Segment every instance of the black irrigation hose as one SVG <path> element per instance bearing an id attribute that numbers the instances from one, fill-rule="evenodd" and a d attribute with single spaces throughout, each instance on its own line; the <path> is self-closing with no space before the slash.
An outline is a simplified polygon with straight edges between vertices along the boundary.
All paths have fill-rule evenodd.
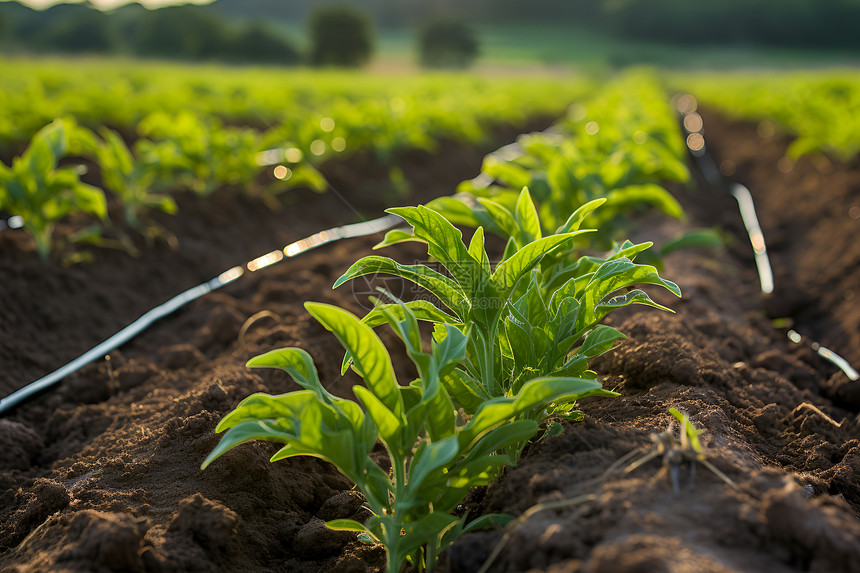
<path id="1" fill-rule="evenodd" d="M 697 102 L 693 96 L 686 94 L 675 98 L 676 110 L 680 115 L 687 148 L 704 178 L 711 187 L 730 194 L 737 200 L 741 216 L 754 252 L 762 293 L 771 294 L 774 289 L 774 279 L 763 232 L 758 221 L 752 196 L 749 190 L 739 183 L 729 181 L 723 177 L 712 157 L 708 154 L 703 133 L 704 127 L 702 118 L 697 112 Z M 848 361 L 833 351 L 806 337 L 812 350 L 820 356 L 835 365 L 852 381 L 860 380 L 860 375 Z M 793 329 L 787 332 L 788 338 L 796 344 L 804 340 L 803 336 Z"/>
<path id="2" fill-rule="evenodd" d="M 374 220 L 328 229 L 256 258 L 243 265 L 233 267 L 204 283 L 185 291 L 146 313 L 132 323 L 84 354 L 55 371 L 0 399 L 0 415 L 6 414 L 24 401 L 53 386 L 65 377 L 122 345 L 146 329 L 156 321 L 169 315 L 188 303 L 241 277 L 247 272 L 254 272 L 322 245 L 344 239 L 370 235 L 389 229 L 403 222 L 402 218 L 393 215 L 387 215 Z"/>

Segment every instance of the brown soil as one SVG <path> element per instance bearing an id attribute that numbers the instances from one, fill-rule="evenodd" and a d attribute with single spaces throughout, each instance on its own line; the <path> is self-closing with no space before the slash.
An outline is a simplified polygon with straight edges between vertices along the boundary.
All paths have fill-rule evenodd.
<path id="1" fill-rule="evenodd" d="M 789 141 L 783 137 L 760 138 L 754 125 L 727 121 L 711 113 L 705 117 L 709 144 L 720 162 L 733 161 L 738 179 L 752 190 L 777 272 L 777 292 L 766 300 L 761 294 L 734 200 L 695 186 L 677 191 L 695 226 L 720 224 L 733 239 L 721 253 L 679 252 L 666 259 L 664 274 L 681 285 L 685 298 L 665 301 L 678 311 L 674 315 L 649 309 L 622 312 L 611 319 L 629 338 L 594 365 L 619 398 L 584 401 L 586 420 L 529 447 L 520 464 L 468 500 L 469 512 L 501 511 L 519 514 L 538 503 L 573 499 L 566 507 L 532 513 L 507 530 L 466 534 L 443 555 L 443 571 L 477 571 L 497 545 L 503 544 L 489 571 L 605 572 L 860 571 L 860 461 L 859 388 L 805 344 L 793 345 L 768 317 L 793 317 L 794 329 L 860 363 L 860 314 L 850 302 L 860 289 L 855 215 L 860 207 L 860 168 L 827 160 L 802 159 L 787 174 L 776 167 Z M 180 572 L 191 571 L 377 571 L 385 558 L 380 549 L 360 545 L 351 534 L 326 531 L 323 520 L 361 516 L 361 500 L 333 468 L 314 458 L 294 458 L 269 465 L 270 444 L 249 443 L 228 453 L 203 472 L 198 465 L 217 442 L 213 427 L 239 400 L 253 391 L 285 392 L 296 388 L 283 373 L 245 369 L 246 359 L 276 347 L 298 345 L 315 355 L 323 381 L 345 397 L 356 378 L 339 376 L 340 346 L 302 310 L 305 299 L 333 302 L 359 312 L 362 301 L 347 287 L 332 292 L 329 285 L 376 240 L 368 238 L 328 246 L 257 272 L 195 302 L 131 342 L 0 421 L 0 572 L 80 571 Z M 97 248 L 94 263 L 65 267 L 41 265 L 19 231 L 0 232 L 0 361 L 0 395 L 5 395 L 77 356 L 161 301 L 232 266 L 318 230 L 356 219 L 334 194 L 296 193 L 280 212 L 272 212 L 261 199 L 224 191 L 205 201 L 181 195 L 182 216 L 157 219 L 180 240 L 178 249 L 159 243 L 136 258 Z M 733 481 L 732 488 L 703 465 L 681 467 L 679 492 L 673 489 L 661 456 L 625 473 L 639 453 L 616 465 L 630 451 L 651 449 L 650 435 L 670 426 L 670 406 L 686 412 L 703 434 L 709 462 Z M 456 182 L 477 173 L 480 153 L 451 145 L 439 155 L 409 154 L 400 163 L 418 191 L 408 203 L 451 192 Z M 328 167 L 339 192 L 368 216 L 393 200 L 366 184 L 382 175 L 366 157 Z M 633 232 L 637 237 L 668 236 L 685 226 L 677 222 L 648 220 Z M 421 258 L 421 249 L 390 249 L 404 260 Z"/>

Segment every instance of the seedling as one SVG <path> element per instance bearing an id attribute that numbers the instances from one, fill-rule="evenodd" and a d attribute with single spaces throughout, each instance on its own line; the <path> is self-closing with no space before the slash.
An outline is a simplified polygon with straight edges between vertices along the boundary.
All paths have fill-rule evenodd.
<path id="1" fill-rule="evenodd" d="M 676 438 L 674 424 L 670 425 L 665 431 L 651 434 L 652 449 L 625 469 L 624 473 L 629 473 L 655 458 L 662 457 L 663 467 L 661 471 L 668 472 L 674 492 L 680 494 L 681 486 L 681 469 L 683 464 L 689 464 L 689 479 L 691 486 L 694 482 L 696 463 L 702 464 L 728 485 L 737 490 L 737 485 L 727 476 L 707 460 L 703 449 L 697 437 L 705 430 L 699 430 L 694 427 L 687 416 L 674 408 L 669 408 L 670 412 L 678 421 L 680 425 L 679 433 Z"/>
<path id="2" fill-rule="evenodd" d="M 522 191 L 515 215 L 507 213 L 505 225 L 512 233 L 502 261 L 492 270 L 484 244 L 483 228 L 479 226 L 467 247 L 460 232 L 442 215 L 424 206 L 389 209 L 414 226 L 412 232 L 390 231 L 379 247 L 407 240 L 427 243 L 429 255 L 445 269 L 445 275 L 425 264 L 403 265 L 385 257 L 371 256 L 357 261 L 335 284 L 335 288 L 355 277 L 383 272 L 404 278 L 427 290 L 441 303 L 437 307 L 424 299 L 405 303 L 419 318 L 440 327 L 447 325 L 469 335 L 466 358 L 461 368 L 456 368 L 441 379 L 457 405 L 470 414 L 487 399 L 516 394 L 525 381 L 535 376 L 570 376 L 596 378 L 587 368 L 588 360 L 609 350 L 623 335 L 614 329 L 597 324 L 614 309 L 637 303 L 664 309 L 640 289 L 621 293 L 632 284 L 643 283 L 657 284 L 680 296 L 678 286 L 661 278 L 653 267 L 635 264 L 631 258 L 651 245 L 625 243 L 607 260 L 585 257 L 575 260 L 564 255 L 573 240 L 591 231 L 579 229 L 585 212 L 597 206 L 593 202 L 573 214 L 558 233 L 543 237 L 528 190 Z M 371 311 L 363 320 L 375 327 L 385 322 L 383 312 L 399 312 L 395 307 L 383 306 Z M 561 404 L 555 414 L 576 415 L 572 409 Z"/>
<path id="3" fill-rule="evenodd" d="M 107 204 L 103 193 L 100 189 L 81 182 L 77 171 L 72 167 L 58 167 L 58 161 L 67 151 L 69 142 L 67 124 L 59 119 L 41 129 L 33 138 L 29 146 L 22 156 L 15 158 L 11 168 L 0 163 L 0 209 L 22 218 L 24 227 L 34 238 L 39 256 L 43 261 L 47 261 L 51 251 L 55 224 L 64 217 L 76 212 L 90 213 L 104 219 L 107 215 Z"/>
<path id="4" fill-rule="evenodd" d="M 155 188 L 165 183 L 158 181 L 156 170 L 150 165 L 145 165 L 137 159 L 118 133 L 103 126 L 99 131 L 102 140 L 92 137 L 91 147 L 98 161 L 104 186 L 118 198 L 123 207 L 126 222 L 133 228 L 140 228 L 140 213 L 148 208 L 155 208 L 173 215 L 177 209 L 175 201 L 166 194 L 156 192 Z"/>
<path id="5" fill-rule="evenodd" d="M 419 570 L 432 570 L 438 553 L 462 533 L 501 521 L 506 518 L 488 514 L 466 525 L 465 518 L 450 515 L 472 486 L 486 485 L 503 466 L 515 464 L 515 458 L 499 452 L 534 436 L 539 424 L 527 417 L 530 412 L 547 410 L 554 402 L 567 403 L 586 396 L 604 393 L 597 381 L 573 377 L 537 378 L 527 381 L 515 395 L 485 400 L 466 423 L 458 423 L 452 399 L 441 379 L 464 360 L 469 336 L 449 324 L 436 331 L 429 352 L 423 352 L 416 314 L 407 305 L 399 305 L 398 315 L 385 309 L 383 315 L 402 341 L 420 376 L 406 387 L 397 383 L 389 354 L 373 330 L 349 312 L 333 306 L 308 302 L 304 306 L 326 329 L 333 332 L 352 358 L 352 367 L 366 383 L 352 387 L 358 402 L 336 397 L 324 389 L 310 356 L 299 348 L 282 348 L 249 360 L 250 367 L 283 368 L 303 390 L 275 396 L 259 393 L 245 399 L 217 425 L 216 432 L 227 431 L 219 444 L 202 464 L 203 469 L 230 449 L 248 440 L 261 439 L 284 444 L 270 461 L 306 454 L 328 460 L 359 487 L 373 515 L 363 524 L 345 518 L 328 522 L 330 528 L 359 532 L 386 548 L 388 573 L 398 573 L 407 559 Z M 392 471 L 386 473 L 368 456 L 378 439 L 385 445 Z"/>

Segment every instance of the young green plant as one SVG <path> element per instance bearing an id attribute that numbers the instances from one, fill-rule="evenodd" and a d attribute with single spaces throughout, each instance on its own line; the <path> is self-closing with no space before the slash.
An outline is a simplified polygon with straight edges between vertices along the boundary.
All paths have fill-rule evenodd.
<path id="1" fill-rule="evenodd" d="M 21 217 L 25 228 L 34 238 L 39 256 L 44 262 L 49 259 L 53 241 L 53 233 L 56 223 L 63 218 L 76 212 L 88 213 L 103 219 L 107 217 L 107 205 L 103 192 L 99 189 L 80 181 L 78 173 L 74 167 L 58 167 L 58 160 L 67 153 L 69 142 L 69 127 L 64 120 L 58 119 L 43 128 L 35 134 L 29 146 L 21 156 L 14 159 L 11 168 L 0 163 L 0 209 Z"/>
<path id="2" fill-rule="evenodd" d="M 624 335 L 612 328 L 598 323 L 613 310 L 635 303 L 667 310 L 641 290 L 626 290 L 634 284 L 655 284 L 681 296 L 676 284 L 661 278 L 654 267 L 634 263 L 632 257 L 651 246 L 626 244 L 606 260 L 590 257 L 570 258 L 569 251 L 572 241 L 590 231 L 579 228 L 585 216 L 600 203 L 592 202 L 573 213 L 557 233 L 543 237 L 538 221 L 537 212 L 527 190 L 522 191 L 514 214 L 486 203 L 501 214 L 498 226 L 508 228 L 511 236 L 501 262 L 492 270 L 484 243 L 483 227 L 478 227 L 467 247 L 459 230 L 442 215 L 424 206 L 389 209 L 412 225 L 413 231 L 391 230 L 379 247 L 407 240 L 427 243 L 429 255 L 445 269 L 444 275 L 427 264 L 403 265 L 385 257 L 371 256 L 357 261 L 335 284 L 335 288 L 356 277 L 379 273 L 391 274 L 409 280 L 432 294 L 438 305 L 424 299 L 404 303 L 420 319 L 433 323 L 437 329 L 449 325 L 469 335 L 464 363 L 442 377 L 442 382 L 459 407 L 470 413 L 487 399 L 517 394 L 525 381 L 533 377 L 597 377 L 588 370 L 588 361 L 610 349 Z M 399 312 L 400 305 L 383 305 L 372 310 L 363 321 L 373 327 L 385 323 L 384 312 Z M 556 405 L 551 412 L 533 412 L 536 421 L 552 413 L 575 414 L 572 403 Z"/>
<path id="3" fill-rule="evenodd" d="M 503 466 L 515 463 L 514 457 L 497 452 L 535 436 L 539 424 L 527 417 L 530 411 L 541 410 L 558 401 L 567 402 L 589 395 L 605 394 L 596 381 L 577 378 L 537 378 L 527 381 L 515 395 L 485 400 L 466 423 L 459 424 L 451 397 L 440 380 L 464 360 L 469 335 L 447 324 L 436 331 L 428 353 L 423 350 L 416 315 L 407 305 L 398 305 L 399 313 L 380 311 L 404 343 L 420 377 L 404 387 L 397 382 L 389 353 L 373 330 L 349 312 L 333 306 L 308 302 L 305 307 L 327 330 L 332 331 L 352 358 L 352 366 L 366 384 L 352 387 L 358 402 L 336 397 L 323 387 L 310 356 L 299 348 L 282 348 L 249 360 L 248 366 L 281 368 L 304 390 L 279 395 L 255 394 L 245 399 L 217 425 L 216 432 L 227 432 L 203 463 L 203 469 L 231 448 L 250 440 L 268 440 L 285 444 L 270 461 L 301 455 L 317 456 L 332 463 L 361 490 L 373 515 L 363 524 L 343 518 L 327 523 L 333 529 L 357 531 L 386 548 L 388 573 L 398 573 L 407 560 L 419 571 L 431 571 L 438 555 L 458 534 L 504 520 L 502 516 L 486 515 L 466 525 L 465 518 L 450 515 L 471 487 L 487 484 Z M 385 472 L 369 455 L 378 439 L 385 445 L 391 470 Z"/>
<path id="4" fill-rule="evenodd" d="M 177 210 L 177 205 L 171 197 L 163 193 L 159 193 L 154 190 L 159 184 L 156 171 L 138 160 L 118 133 L 106 127 L 102 127 L 98 130 L 101 137 L 100 141 L 93 135 L 89 146 L 96 157 L 100 167 L 104 186 L 116 196 L 122 205 L 126 222 L 133 228 L 138 229 L 140 225 L 140 215 L 145 209 L 154 208 L 173 215 Z"/>

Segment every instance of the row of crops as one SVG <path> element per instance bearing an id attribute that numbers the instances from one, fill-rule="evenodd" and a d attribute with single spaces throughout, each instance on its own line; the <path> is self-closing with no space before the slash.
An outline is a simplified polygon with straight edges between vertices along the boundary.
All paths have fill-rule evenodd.
<path id="1" fill-rule="evenodd" d="M 284 445 L 270 460 L 306 455 L 328 459 L 362 491 L 372 515 L 364 524 L 344 518 L 328 522 L 329 528 L 358 532 L 361 540 L 385 546 L 388 572 L 398 572 L 407 561 L 419 571 L 432 570 L 439 553 L 462 533 L 508 522 L 513 516 L 490 514 L 471 521 L 453 513 L 472 487 L 489 484 L 504 466 L 515 465 L 529 440 L 562 431 L 551 419 L 582 419 L 576 402 L 586 396 L 611 397 L 588 362 L 611 349 L 625 335 L 601 322 L 614 310 L 638 304 L 668 311 L 641 288 L 647 285 L 681 296 L 678 286 L 660 276 L 657 266 L 641 263 L 653 244 L 623 240 L 628 216 L 644 207 L 656 208 L 671 216 L 683 217 L 682 209 L 659 183 L 687 180 L 683 143 L 663 89 L 651 76 L 629 75 L 617 79 L 572 107 L 567 116 L 547 132 L 521 136 L 516 154 L 488 156 L 479 177 L 463 183 L 455 196 L 436 199 L 427 205 L 389 209 L 408 223 L 411 229 L 389 231 L 379 248 L 406 241 L 424 244 L 432 264 L 405 265 L 384 256 L 368 256 L 357 261 L 335 282 L 334 289 L 360 276 L 393 275 L 420 286 L 430 297 L 404 301 L 381 288 L 372 310 L 360 318 L 339 307 L 307 301 L 305 308 L 345 349 L 342 371 L 352 368 L 365 382 L 353 388 L 356 401 L 335 397 L 323 387 L 310 355 L 299 348 L 280 348 L 249 360 L 248 367 L 284 369 L 303 390 L 276 396 L 258 392 L 242 401 L 216 428 L 225 436 L 204 462 L 204 468 L 233 447 L 250 440 L 269 440 Z M 387 325 L 401 341 L 419 376 L 407 384 L 397 380 L 389 352 L 374 330 Z M 486 232 L 500 236 L 507 246 L 494 265 L 486 247 Z M 370 455 L 378 440 L 384 444 L 391 470 L 385 472 Z M 433 325 L 429 344 L 421 338 L 420 321 Z M 688 438 L 695 441 L 696 431 L 675 411 Z M 474 229 L 470 240 L 463 238 L 462 227 Z"/>
<path id="2" fill-rule="evenodd" d="M 827 70 L 783 73 L 769 72 L 738 72 L 722 74 L 685 75 L 671 78 L 672 85 L 695 94 L 704 105 L 722 110 L 731 117 L 770 122 L 783 132 L 797 136 L 788 150 L 789 157 L 796 158 L 809 153 L 823 152 L 848 160 L 860 153 L 860 78 L 855 70 Z"/>
<path id="3" fill-rule="evenodd" d="M 401 78 L 344 73 L 237 70 L 225 75 L 222 70 L 160 65 L 129 66 L 81 61 L 72 71 L 61 63 L 8 61 L 0 85 L 0 154 L 14 157 L 11 168 L 0 167 L 0 210 L 18 216 L 36 240 L 41 257 L 49 257 L 56 222 L 77 212 L 89 213 L 107 223 L 106 191 L 121 204 L 126 224 L 138 229 L 142 213 L 153 208 L 172 213 L 177 206 L 167 192 L 185 188 L 204 195 L 226 186 L 253 193 L 274 194 L 299 186 L 324 191 L 327 183 L 316 168 L 327 159 L 365 150 L 387 163 L 399 149 L 433 149 L 441 138 L 486 145 L 493 127 L 502 122 L 515 124 L 535 115 L 559 115 L 564 104 L 582 94 L 589 84 L 583 80 L 487 78 L 447 74 Z M 75 167 L 65 157 L 86 158 L 98 166 L 102 190 L 81 183 Z"/>
<path id="4" fill-rule="evenodd" d="M 611 349 L 625 335 L 601 322 L 614 310 L 637 304 L 668 310 L 639 287 L 650 284 L 680 297 L 678 286 L 660 276 L 657 267 L 635 261 L 653 245 L 621 240 L 625 217 L 644 206 L 656 207 L 673 216 L 684 216 L 678 203 L 657 183 L 686 180 L 682 142 L 670 108 L 654 78 L 630 75 L 610 84 L 597 97 L 585 99 L 549 132 L 520 137 L 518 151 L 508 157 L 488 156 L 480 177 L 463 183 L 458 194 L 423 205 L 389 209 L 412 227 L 389 231 L 379 248 L 402 242 L 423 243 L 432 262 L 406 265 L 381 255 L 360 258 L 335 282 L 334 289 L 360 276 L 393 275 L 414 283 L 431 296 L 403 301 L 381 288 L 373 308 L 362 319 L 336 306 L 307 301 L 305 309 L 340 341 L 345 351 L 343 371 L 352 368 L 365 382 L 353 387 L 356 401 L 340 398 L 325 390 L 310 355 L 300 348 L 280 348 L 249 360 L 248 367 L 284 369 L 303 390 L 275 396 L 259 392 L 243 400 L 216 428 L 225 435 L 203 464 L 204 468 L 230 449 L 249 440 L 268 440 L 284 444 L 271 461 L 304 454 L 329 460 L 361 490 L 373 515 L 364 524 L 344 518 L 328 522 L 329 528 L 359 532 L 361 540 L 385 546 L 389 573 L 400 571 L 407 560 L 418 570 L 432 570 L 438 554 L 463 532 L 505 523 L 511 516 L 490 514 L 471 521 L 452 513 L 473 487 L 488 484 L 504 466 L 515 465 L 529 439 L 561 432 L 561 425 L 547 419 L 582 419 L 576 401 L 587 396 L 611 397 L 588 362 Z M 385 325 L 395 331 L 419 375 L 407 384 L 397 380 L 388 350 L 374 330 Z M 370 454 L 378 440 L 385 446 L 391 470 L 386 473 Z M 486 233 L 496 234 L 507 243 L 500 258 L 487 249 Z M 425 341 L 418 322 L 432 324 L 432 339 Z M 468 242 L 459 228 L 474 228 Z"/>

